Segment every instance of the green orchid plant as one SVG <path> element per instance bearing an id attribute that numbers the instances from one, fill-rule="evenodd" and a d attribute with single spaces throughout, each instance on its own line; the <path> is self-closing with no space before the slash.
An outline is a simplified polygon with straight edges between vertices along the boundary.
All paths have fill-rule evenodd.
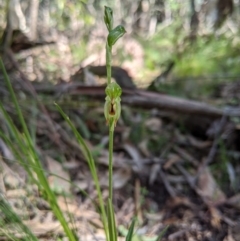
<path id="1" fill-rule="evenodd" d="M 109 32 L 107 39 L 106 46 L 106 57 L 107 79 L 107 86 L 105 90 L 106 96 L 105 100 L 104 113 L 106 121 L 109 126 L 109 198 L 112 204 L 112 191 L 113 187 L 112 178 L 112 170 L 113 166 L 112 162 L 113 162 L 112 158 L 113 148 L 113 137 L 114 129 L 119 118 L 121 113 L 121 98 L 122 91 L 120 86 L 115 82 L 111 82 L 111 68 L 112 52 L 112 48 L 119 38 L 123 36 L 126 32 L 123 26 L 119 25 L 113 29 L 113 13 L 111 8 L 105 6 L 105 10 L 104 21 Z"/>
<path id="2" fill-rule="evenodd" d="M 111 70 L 112 52 L 112 48 L 119 38 L 121 38 L 126 32 L 123 26 L 120 25 L 114 28 L 113 27 L 113 13 L 111 8 L 105 6 L 105 13 L 104 18 L 105 24 L 109 32 L 107 39 L 106 46 L 106 57 L 107 79 L 107 86 L 105 90 L 106 95 L 104 109 L 104 113 L 106 121 L 109 126 L 109 196 L 107 206 L 107 212 L 109 232 L 109 241 L 117 241 L 117 230 L 115 222 L 114 212 L 113 205 L 113 164 L 113 145 L 114 129 L 119 118 L 121 113 L 121 98 L 122 90 L 120 86 L 115 82 L 111 82 Z M 134 238 L 134 232 L 135 220 L 134 218 L 130 226 L 125 241 L 132 241 Z M 166 227 L 154 241 L 159 241 L 165 232 L 167 228 Z"/>
<path id="3" fill-rule="evenodd" d="M 105 6 L 105 11 L 104 20 L 107 28 L 109 32 L 107 39 L 106 46 L 106 57 L 107 79 L 107 86 L 105 90 L 106 95 L 104 109 L 104 113 L 106 121 L 109 126 L 109 196 L 107 206 L 107 212 L 109 232 L 109 241 L 117 241 L 117 229 L 115 221 L 115 217 L 113 205 L 113 145 L 114 129 L 119 118 L 121 113 L 121 98 L 122 90 L 120 86 L 115 82 L 111 82 L 111 71 L 112 49 L 113 45 L 117 42 L 117 40 L 123 36 L 126 32 L 123 26 L 119 25 L 113 29 L 113 13 L 111 8 Z M 126 237 L 126 241 L 131 241 L 133 237 L 134 226 L 135 222 L 133 221 L 129 229 L 128 233 Z"/>

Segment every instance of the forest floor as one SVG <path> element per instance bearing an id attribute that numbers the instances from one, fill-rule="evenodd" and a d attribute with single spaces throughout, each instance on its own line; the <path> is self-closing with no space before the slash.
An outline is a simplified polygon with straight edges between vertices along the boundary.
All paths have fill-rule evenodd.
<path id="1" fill-rule="evenodd" d="M 122 109 L 122 115 L 116 128 L 114 140 L 114 203 L 119 233 L 119 240 L 123 240 L 133 216 L 138 220 L 135 240 L 149 241 L 154 240 L 162 230 L 168 227 L 162 240 L 190 241 L 194 240 L 205 241 L 240 241 L 240 123 L 239 114 L 215 116 L 182 113 L 171 110 L 148 106 L 144 108 L 131 106 L 124 103 Z M 6 59 L 5 63 L 24 115 L 33 136 L 50 184 L 57 196 L 60 208 L 65 212 L 81 240 L 105 240 L 104 233 L 100 217 L 92 201 L 98 198 L 89 169 L 73 134 L 54 106 L 54 101 L 60 105 L 87 142 L 97 164 L 100 181 L 105 198 L 107 198 L 108 174 L 108 132 L 103 113 L 104 98 L 101 96 L 97 98 L 91 97 L 98 86 L 102 83 L 102 79 L 95 76 L 90 72 L 78 72 L 77 79 L 74 74 L 80 68 L 71 66 L 72 61 L 68 46 L 60 43 L 53 45 L 26 50 L 14 55 L 12 60 Z M 48 204 L 38 191 L 37 187 L 29 182 L 27 173 L 16 159 L 7 143 L 0 139 L 0 149 L 2 156 L 0 160 L 0 189 L 11 206 L 40 240 L 64 240 L 63 231 L 53 215 Z M 218 95 L 206 100 L 208 104 L 220 110 L 240 102 L 240 83 L 220 85 Z M 16 117 L 16 111 L 12 104 L 1 74 L 0 89 L 4 107 L 12 117 L 18 127 L 20 122 Z M 73 84 L 81 82 L 82 88 L 88 85 L 88 94 L 74 92 Z M 0 129 L 6 130 L 6 124 L 2 121 Z M 32 90 L 37 92 L 39 104 L 33 94 Z M 84 196 L 80 190 L 87 192 L 89 196 Z M 64 181 L 55 175 L 60 176 L 70 182 Z M 95 85 L 89 84 L 93 77 Z M 42 111 L 42 106 L 46 107 L 46 112 Z M 82 65 L 87 65 L 88 59 Z M 0 232 L 4 234 L 2 226 Z M 97 65 L 94 61 L 89 63 Z M 61 54 L 56 54 L 59 49 Z M 5 230 L 11 228 L 6 226 Z"/>

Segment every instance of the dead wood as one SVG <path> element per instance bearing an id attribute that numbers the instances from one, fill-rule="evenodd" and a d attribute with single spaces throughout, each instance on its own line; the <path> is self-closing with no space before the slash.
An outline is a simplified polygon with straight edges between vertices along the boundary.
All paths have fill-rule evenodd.
<path id="1" fill-rule="evenodd" d="M 205 117 L 216 118 L 220 118 L 223 114 L 231 116 L 233 115 L 236 116 L 240 115 L 240 112 L 228 112 L 216 107 L 210 105 L 206 103 L 175 97 L 149 91 L 141 90 L 135 90 L 123 89 L 122 103 L 131 106 L 143 108 L 145 109 L 156 108 L 160 110 L 164 110 L 171 111 L 176 113 L 194 115 Z M 34 85 L 36 90 L 37 91 L 51 94 L 55 94 L 56 96 L 63 95 L 79 95 L 92 96 L 92 97 L 104 100 L 105 92 L 104 93 L 105 87 L 88 86 L 84 86 L 80 83 L 67 83 L 54 86 L 46 86 L 40 84 Z"/>
<path id="2" fill-rule="evenodd" d="M 224 112 L 223 110 L 210 105 L 206 103 L 174 97 L 158 93 L 142 90 L 135 90 L 123 89 L 122 103 L 128 105 L 147 109 L 154 108 L 171 111 L 183 114 L 186 114 L 202 116 L 213 118 L 218 118 L 222 116 Z M 97 97 L 104 97 L 105 95 L 104 91 L 104 87 L 88 87 L 80 86 L 76 88 L 72 89 L 71 87 L 64 84 L 58 89 L 61 93 L 65 92 L 69 95 L 85 95 Z"/>
<path id="3" fill-rule="evenodd" d="M 136 88 L 131 77 L 126 70 L 120 67 L 116 66 L 112 66 L 112 76 L 116 81 L 122 88 L 133 89 L 135 89 Z M 107 76 L 106 67 L 105 65 L 101 66 L 90 66 L 88 67 L 89 71 L 96 75 L 100 77 L 105 77 Z"/>
<path id="4" fill-rule="evenodd" d="M 223 109 L 218 108 L 206 103 L 193 100 L 189 100 L 177 97 L 170 96 L 165 94 L 158 93 L 145 90 L 135 89 L 129 89 L 123 88 L 122 103 L 131 106 L 143 108 L 145 109 L 156 108 L 160 110 L 175 112 L 175 113 L 192 115 L 202 117 L 206 117 L 215 119 L 219 118 L 223 115 L 230 116 L 240 116 L 240 110 L 237 108 L 232 109 L 227 108 Z M 89 96 L 100 99 L 104 100 L 105 92 L 104 93 L 105 87 L 101 86 L 85 86 L 81 83 L 71 82 L 73 83 L 62 83 L 58 85 L 54 86 L 50 86 L 45 84 L 34 84 L 35 90 L 40 93 L 44 93 L 53 94 L 56 96 L 65 95 L 78 95 Z"/>

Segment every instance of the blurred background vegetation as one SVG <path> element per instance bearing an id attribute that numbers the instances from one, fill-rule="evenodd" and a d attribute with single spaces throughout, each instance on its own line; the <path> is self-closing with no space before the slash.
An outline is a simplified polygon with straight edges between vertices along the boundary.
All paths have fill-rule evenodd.
<path id="1" fill-rule="evenodd" d="M 30 47 L 43 43 L 53 42 L 58 44 L 57 50 L 49 48 L 48 53 L 42 57 L 38 54 L 38 60 L 34 60 L 33 65 L 41 66 L 39 74 L 29 75 L 30 79 L 40 81 L 47 79 L 54 82 L 60 79 L 66 81 L 76 72 L 79 66 L 94 65 L 103 65 L 105 60 L 104 53 L 105 40 L 107 32 L 103 22 L 103 14 L 104 4 L 113 8 L 116 25 L 121 24 L 125 26 L 127 33 L 114 50 L 114 64 L 125 68 L 130 74 L 141 89 L 147 87 L 154 78 L 161 77 L 157 81 L 157 88 L 170 94 L 194 98 L 199 98 L 214 94 L 217 85 L 238 80 L 240 72 L 240 39 L 239 35 L 240 23 L 240 0 L 137 0 L 133 1 L 127 0 L 123 1 L 115 0 L 87 0 L 83 1 L 71 0 L 0 0 L 0 35 L 2 39 L 2 47 L 6 41 L 6 33 L 12 28 L 13 32 L 19 32 L 31 43 Z M 18 35 L 14 41 L 14 33 L 11 37 L 12 48 L 16 53 L 29 47 L 21 42 L 23 38 Z M 17 55 L 25 67 L 32 61 L 29 56 L 22 57 Z"/>

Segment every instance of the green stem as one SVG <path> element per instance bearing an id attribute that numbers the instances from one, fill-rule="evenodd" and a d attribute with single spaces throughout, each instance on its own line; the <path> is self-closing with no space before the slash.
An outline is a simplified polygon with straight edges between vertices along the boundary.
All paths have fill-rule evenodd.
<path id="1" fill-rule="evenodd" d="M 113 120 L 110 120 L 109 123 L 109 198 L 111 203 L 112 203 L 113 195 L 113 143 L 114 129 L 114 125 Z M 107 77 L 107 84 L 109 85 L 111 82 L 111 57 L 112 47 L 109 46 L 107 42 L 106 44 L 106 59 Z"/>
<path id="2" fill-rule="evenodd" d="M 112 203 L 113 195 L 113 145 L 114 129 L 114 124 L 112 120 L 112 124 L 110 120 L 109 127 L 109 198 Z"/>
<path id="3" fill-rule="evenodd" d="M 107 42 L 106 44 L 106 60 L 107 76 L 107 84 L 109 85 L 111 82 L 111 57 L 112 47 L 109 46 Z"/>

